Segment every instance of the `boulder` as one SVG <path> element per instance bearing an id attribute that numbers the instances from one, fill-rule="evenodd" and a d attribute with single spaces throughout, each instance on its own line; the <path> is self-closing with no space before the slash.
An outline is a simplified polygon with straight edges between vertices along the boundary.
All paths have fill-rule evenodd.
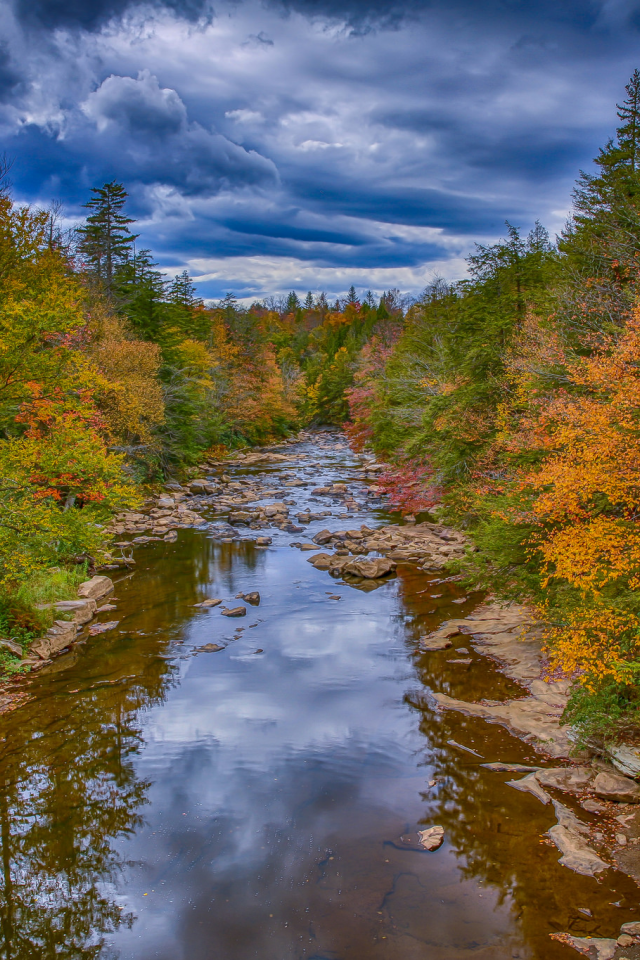
<path id="1" fill-rule="evenodd" d="M 611 762 L 619 772 L 627 776 L 634 777 L 640 777 L 640 747 L 624 744 L 609 749 L 609 757 Z"/>
<path id="2" fill-rule="evenodd" d="M 312 564 L 316 569 L 323 570 L 329 570 L 333 559 L 332 555 L 324 553 L 319 553 L 308 559 L 308 562 Z"/>
<path id="3" fill-rule="evenodd" d="M 75 621 L 71 621 L 57 620 L 47 631 L 44 637 L 38 639 L 31 644 L 29 651 L 44 660 L 49 659 L 55 654 L 61 651 L 75 640 L 77 633 L 77 626 Z"/>
<path id="4" fill-rule="evenodd" d="M 97 604 L 95 599 L 91 598 L 67 601 L 60 601 L 51 605 L 62 614 L 71 614 L 73 621 L 79 625 L 84 624 L 91 620 L 97 611 Z"/>
<path id="5" fill-rule="evenodd" d="M 632 921 L 624 923 L 621 927 L 621 933 L 627 934 L 633 936 L 640 937 L 640 921 Z"/>
<path id="6" fill-rule="evenodd" d="M 332 538 L 334 536 L 330 530 L 324 529 L 318 533 L 312 538 L 315 543 L 319 545 L 323 545 L 329 542 Z"/>
<path id="7" fill-rule="evenodd" d="M 342 572 L 367 579 L 379 579 L 395 571 L 396 567 L 396 562 L 385 557 L 381 557 L 370 560 L 357 559 L 349 562 L 343 567 Z"/>
<path id="8" fill-rule="evenodd" d="M 214 598 L 210 598 L 205 600 L 194 605 L 196 607 L 205 608 L 218 606 L 222 603 L 221 599 Z"/>
<path id="9" fill-rule="evenodd" d="M 161 509 L 173 509 L 175 505 L 175 500 L 171 497 L 160 497 L 157 501 L 157 507 Z"/>
<path id="10" fill-rule="evenodd" d="M 17 656 L 22 657 L 23 652 L 21 645 L 9 639 L 0 639 L 0 647 Z"/>
<path id="11" fill-rule="evenodd" d="M 570 767 L 568 768 L 547 768 L 537 771 L 535 775 L 539 783 L 546 787 L 555 788 L 565 792 L 577 793 L 588 788 L 594 776 L 594 771 L 587 767 Z"/>
<path id="12" fill-rule="evenodd" d="M 628 778 L 621 775 L 605 772 L 601 772 L 596 777 L 593 784 L 593 789 L 596 795 L 604 799 L 612 800 L 620 802 L 636 803 L 640 803 L 640 786 Z"/>
<path id="13" fill-rule="evenodd" d="M 77 591 L 78 598 L 87 599 L 99 600 L 111 593 L 114 589 L 113 581 L 108 577 L 104 576 L 96 576 L 80 584 Z"/>

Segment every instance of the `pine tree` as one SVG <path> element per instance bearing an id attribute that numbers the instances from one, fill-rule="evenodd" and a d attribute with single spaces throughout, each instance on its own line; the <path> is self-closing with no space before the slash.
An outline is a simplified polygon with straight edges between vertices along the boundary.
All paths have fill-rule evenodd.
<path id="1" fill-rule="evenodd" d="M 184 270 L 179 274 L 175 276 L 168 293 L 168 300 L 173 303 L 186 308 L 191 308 L 202 302 L 195 296 L 196 289 L 188 271 Z"/>
<path id="2" fill-rule="evenodd" d="M 355 288 L 352 284 L 347 294 L 346 303 L 353 305 L 359 304 L 359 301 L 356 292 Z"/>
<path id="3" fill-rule="evenodd" d="M 306 296 L 304 303 L 304 309 L 308 311 L 313 310 L 314 306 L 314 299 L 310 290 Z"/>
<path id="4" fill-rule="evenodd" d="M 84 206 L 93 212 L 87 216 L 86 224 L 78 230 L 80 237 L 79 251 L 84 257 L 88 270 L 103 286 L 106 293 L 112 296 L 114 279 L 117 268 L 129 259 L 132 247 L 138 235 L 130 234 L 129 225 L 135 221 L 122 213 L 128 195 L 123 186 L 114 180 L 99 188 L 92 188 L 93 196 Z"/>
<path id="5" fill-rule="evenodd" d="M 372 291 L 368 290 L 365 297 L 365 301 L 371 309 L 375 307 L 375 299 Z"/>
<path id="6" fill-rule="evenodd" d="M 328 301 L 326 295 L 323 290 L 318 296 L 316 301 L 316 305 L 318 309 L 322 312 L 326 312 L 329 308 Z"/>
<path id="7" fill-rule="evenodd" d="M 286 308 L 288 313 L 293 313 L 300 308 L 300 302 L 298 297 L 295 291 L 291 291 L 288 296 L 287 300 L 287 304 Z"/>

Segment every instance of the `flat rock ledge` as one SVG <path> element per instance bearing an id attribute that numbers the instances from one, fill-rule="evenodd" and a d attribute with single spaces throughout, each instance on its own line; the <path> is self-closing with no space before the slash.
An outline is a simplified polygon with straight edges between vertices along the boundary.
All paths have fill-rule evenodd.
<path id="1" fill-rule="evenodd" d="M 555 758 L 568 758 L 573 746 L 567 730 L 560 725 L 560 719 L 568 701 L 569 680 L 548 682 L 542 679 L 542 626 L 535 622 L 527 608 L 518 604 L 505 605 L 489 603 L 477 608 L 470 616 L 463 619 L 452 619 L 420 642 L 420 648 L 424 651 L 444 649 L 451 637 L 460 634 L 469 636 L 475 650 L 499 661 L 503 672 L 528 690 L 529 695 L 522 698 L 503 702 L 487 700 L 472 702 L 458 700 L 441 693 L 434 693 L 433 697 L 441 709 L 452 709 L 504 725 L 521 738 L 532 744 L 536 750 Z"/>

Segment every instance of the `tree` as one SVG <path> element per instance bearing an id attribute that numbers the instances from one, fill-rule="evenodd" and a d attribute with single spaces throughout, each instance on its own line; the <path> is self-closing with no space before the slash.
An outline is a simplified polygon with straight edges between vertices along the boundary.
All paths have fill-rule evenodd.
<path id="1" fill-rule="evenodd" d="M 291 291 L 287 297 L 286 308 L 287 312 L 293 313 L 300 308 L 300 302 L 298 297 L 295 291 Z"/>
<path id="2" fill-rule="evenodd" d="M 100 188 L 92 188 L 93 197 L 83 206 L 94 212 L 88 215 L 85 225 L 78 230 L 80 237 L 79 249 L 85 260 L 88 270 L 101 284 L 108 295 L 112 295 L 114 278 L 117 268 L 129 259 L 132 247 L 138 235 L 130 234 L 129 225 L 135 221 L 122 212 L 128 196 L 123 186 L 114 180 L 105 184 Z"/>
<path id="3" fill-rule="evenodd" d="M 346 303 L 353 305 L 360 304 L 356 293 L 355 286 L 351 285 L 347 294 Z"/>
<path id="4" fill-rule="evenodd" d="M 188 308 L 192 308 L 202 302 L 195 296 L 196 292 L 196 288 L 187 270 L 183 270 L 180 274 L 176 275 L 169 289 L 168 296 L 168 300 L 173 303 Z"/>
<path id="5" fill-rule="evenodd" d="M 306 311 L 311 311 L 314 307 L 314 299 L 310 290 L 306 296 L 303 306 Z"/>

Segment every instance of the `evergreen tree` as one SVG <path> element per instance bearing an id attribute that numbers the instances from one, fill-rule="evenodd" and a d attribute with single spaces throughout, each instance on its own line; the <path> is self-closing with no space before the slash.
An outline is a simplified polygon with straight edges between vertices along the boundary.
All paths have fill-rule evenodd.
<path id="1" fill-rule="evenodd" d="M 316 305 L 318 309 L 322 312 L 326 312 L 329 308 L 328 301 L 326 295 L 323 290 L 318 296 L 316 301 Z"/>
<path id="2" fill-rule="evenodd" d="M 355 288 L 352 284 L 347 294 L 346 303 L 353 305 L 359 304 L 359 301 L 356 292 Z"/>
<path id="3" fill-rule="evenodd" d="M 161 272 L 156 269 L 158 265 L 153 261 L 150 250 L 139 250 L 119 265 L 113 277 L 112 292 L 121 309 L 129 318 L 134 326 L 145 339 L 157 340 L 163 320 L 167 284 Z"/>
<path id="4" fill-rule="evenodd" d="M 637 254 L 640 249 L 640 72 L 636 70 L 625 88 L 627 96 L 616 108 L 621 123 L 614 139 L 609 140 L 594 161 L 598 170 L 594 173 L 581 172 L 574 193 L 574 214 L 562 236 L 560 250 L 568 256 L 568 265 L 584 279 L 590 279 L 591 322 L 595 327 L 609 326 L 611 316 L 620 315 L 630 308 L 636 294 L 637 284 Z"/>
<path id="5" fill-rule="evenodd" d="M 310 290 L 306 296 L 303 307 L 307 311 L 311 311 L 314 307 L 314 299 Z"/>
<path id="6" fill-rule="evenodd" d="M 368 290 L 365 297 L 365 301 L 371 309 L 375 307 L 375 299 L 373 294 L 371 290 Z"/>
<path id="7" fill-rule="evenodd" d="M 286 308 L 288 313 L 293 313 L 300 308 L 300 302 L 298 297 L 295 291 L 291 291 L 288 296 Z"/>
<path id="8" fill-rule="evenodd" d="M 84 206 L 93 212 L 88 215 L 85 225 L 78 230 L 80 237 L 79 251 L 85 260 L 88 271 L 99 281 L 108 295 L 112 295 L 114 279 L 117 269 L 129 259 L 137 235 L 131 234 L 128 226 L 135 221 L 122 212 L 128 195 L 123 186 L 114 180 L 99 188 L 92 188 L 93 196 Z"/>
<path id="9" fill-rule="evenodd" d="M 196 289 L 188 270 L 184 270 L 174 278 L 169 290 L 168 299 L 171 303 L 187 308 L 191 308 L 202 303 L 195 295 Z"/>

